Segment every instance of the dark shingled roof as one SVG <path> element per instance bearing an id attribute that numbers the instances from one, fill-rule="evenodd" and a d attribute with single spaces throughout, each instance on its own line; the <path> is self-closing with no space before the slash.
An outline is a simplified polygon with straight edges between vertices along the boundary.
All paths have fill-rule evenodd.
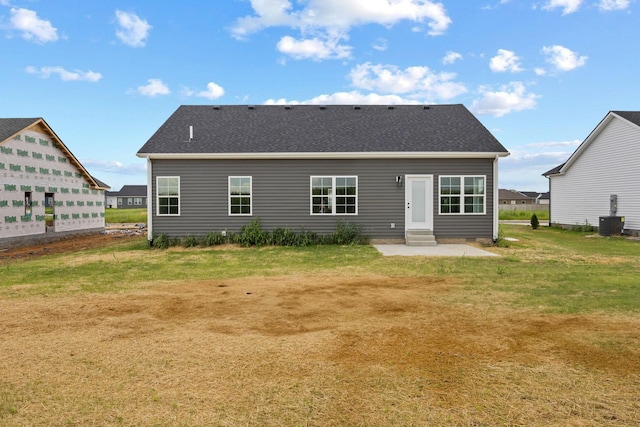
<path id="1" fill-rule="evenodd" d="M 105 193 L 108 196 L 131 197 L 147 197 L 147 185 L 125 185 L 118 191 L 109 191 Z"/>
<path id="2" fill-rule="evenodd" d="M 39 122 L 44 126 L 55 140 L 60 143 L 59 147 L 69 158 L 74 165 L 86 175 L 88 181 L 100 189 L 106 189 L 110 188 L 107 184 L 90 175 L 87 171 L 66 146 L 58 137 L 49 126 L 43 118 L 40 117 L 36 118 L 0 118 L 0 143 Z"/>
<path id="3" fill-rule="evenodd" d="M 137 153 L 143 156 L 147 154 L 230 154 L 296 153 L 421 152 L 441 152 L 508 153 L 492 134 L 462 105 L 437 105 L 431 106 L 411 105 L 389 106 L 378 105 L 348 106 L 344 105 L 244 106 L 237 105 L 209 106 L 180 106 Z M 189 141 L 189 126 L 193 126 L 193 140 Z"/>
<path id="4" fill-rule="evenodd" d="M 640 111 L 612 111 L 612 112 L 633 123 L 639 126 L 640 126 Z"/>
<path id="5" fill-rule="evenodd" d="M 4 141 L 9 138 L 13 135 L 19 132 L 28 127 L 41 118 L 0 118 L 0 142 Z"/>

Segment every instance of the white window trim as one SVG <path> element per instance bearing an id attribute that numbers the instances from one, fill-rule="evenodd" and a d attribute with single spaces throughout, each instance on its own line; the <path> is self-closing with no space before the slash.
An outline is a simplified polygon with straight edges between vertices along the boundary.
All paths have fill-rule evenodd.
<path id="1" fill-rule="evenodd" d="M 180 176 L 156 176 L 156 215 L 165 217 L 168 216 L 181 216 L 181 187 Z M 168 213 L 166 214 L 160 214 L 159 203 L 160 196 L 159 191 L 159 179 L 178 179 L 178 196 L 177 194 L 178 202 L 178 214 L 173 214 Z M 175 197 L 174 195 L 170 197 Z"/>
<path id="2" fill-rule="evenodd" d="M 359 211 L 359 183 L 358 176 L 348 175 L 314 175 L 310 177 L 310 182 L 309 192 L 310 198 L 309 203 L 310 211 L 310 215 L 315 216 L 357 216 Z M 354 178 L 356 182 L 355 184 L 356 190 L 355 199 L 355 213 L 337 213 L 336 210 L 336 190 L 336 178 Z M 330 197 L 332 200 L 332 206 L 333 208 L 331 213 L 313 213 L 313 178 L 332 178 L 332 193 Z"/>
<path id="3" fill-rule="evenodd" d="M 228 208 L 228 216 L 245 216 L 249 217 L 253 215 L 253 180 L 252 176 L 241 175 L 243 176 L 228 176 L 228 196 L 227 200 Z M 250 213 L 246 214 L 247 213 L 231 213 L 231 180 L 233 179 L 237 179 L 239 178 L 248 178 L 250 181 L 250 195 L 249 193 L 250 204 L 249 205 Z M 240 197 L 246 197 L 241 195 Z"/>
<path id="4" fill-rule="evenodd" d="M 440 175 L 438 178 L 438 214 L 446 216 L 457 216 L 462 215 L 466 216 L 471 215 L 486 215 L 487 213 L 486 205 L 487 201 L 487 179 L 486 175 Z M 464 178 L 484 178 L 484 191 L 482 195 L 483 199 L 483 213 L 476 212 L 468 213 L 464 212 L 464 199 L 465 195 L 464 190 Z M 460 178 L 461 180 L 460 206 L 460 213 L 442 213 L 441 208 L 441 201 L 443 196 L 442 191 L 442 178 Z M 479 196 L 474 194 L 468 196 Z M 450 196 L 449 194 L 444 196 Z"/>

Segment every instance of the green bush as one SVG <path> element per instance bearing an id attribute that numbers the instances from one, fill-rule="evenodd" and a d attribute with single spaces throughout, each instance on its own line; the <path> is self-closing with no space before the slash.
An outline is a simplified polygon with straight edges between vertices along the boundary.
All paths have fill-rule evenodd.
<path id="1" fill-rule="evenodd" d="M 241 232 L 239 236 L 237 236 L 237 243 L 242 244 L 248 247 L 254 245 L 259 247 L 270 243 L 270 236 L 268 232 L 263 230 L 261 227 L 259 218 L 255 217 L 250 224 L 242 227 Z"/>
<path id="2" fill-rule="evenodd" d="M 185 237 L 182 243 L 185 248 L 193 247 L 198 246 L 199 242 L 198 238 L 194 236 L 188 236 L 186 237 Z"/>
<path id="3" fill-rule="evenodd" d="M 336 229 L 333 233 L 333 240 L 335 244 L 343 245 L 350 244 L 368 244 L 369 238 L 361 232 L 363 228 L 361 224 L 354 223 L 350 222 L 348 223 L 338 220 L 336 224 Z"/>
<path id="4" fill-rule="evenodd" d="M 590 224 L 589 224 L 588 220 L 585 220 L 585 223 L 581 225 L 580 224 L 576 224 L 567 228 L 571 231 L 584 232 L 594 232 L 598 230 L 598 228 L 597 227 Z"/>
<path id="5" fill-rule="evenodd" d="M 170 242 L 168 237 L 163 233 L 153 240 L 153 246 L 159 249 L 166 249 L 170 246 Z"/>
<path id="6" fill-rule="evenodd" d="M 225 243 L 226 239 L 221 233 L 217 233 L 212 231 L 207 234 L 204 238 L 202 242 L 203 246 L 211 246 L 220 245 Z"/>
<path id="7" fill-rule="evenodd" d="M 530 219 L 532 229 L 534 230 L 538 229 L 539 225 L 539 221 L 537 215 L 534 213 L 531 217 L 531 221 Z"/>

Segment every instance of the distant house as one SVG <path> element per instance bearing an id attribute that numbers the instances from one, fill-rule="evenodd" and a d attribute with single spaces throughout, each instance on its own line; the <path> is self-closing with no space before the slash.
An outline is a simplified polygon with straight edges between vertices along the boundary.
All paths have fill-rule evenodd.
<path id="1" fill-rule="evenodd" d="M 515 190 L 499 189 L 499 205 L 526 205 L 533 204 L 534 199 L 526 195 L 521 192 Z"/>
<path id="2" fill-rule="evenodd" d="M 124 209 L 143 208 L 147 208 L 147 185 L 124 185 L 118 192 L 110 191 L 105 191 L 106 207 L 111 208 Z"/>
<path id="3" fill-rule="evenodd" d="M 640 111 L 610 111 L 569 158 L 566 162 L 544 173 L 549 180 L 551 197 L 550 212 L 550 223 L 568 226 L 588 224 L 598 226 L 601 217 L 611 216 L 621 216 L 625 218 L 625 233 L 639 235 L 640 229 Z"/>
<path id="4" fill-rule="evenodd" d="M 70 235 L 96 233 L 104 230 L 104 191 L 110 187 L 93 177 L 89 173 L 42 118 L 0 118 L 0 176 L 2 180 L 0 186 L 0 247 L 51 240 Z"/>
<path id="5" fill-rule="evenodd" d="M 485 127 L 462 105 L 417 106 L 350 106 L 340 105 L 318 106 L 199 106 L 180 106 L 136 154 L 147 159 L 150 202 L 148 212 L 149 239 L 162 233 L 171 236 L 204 235 L 211 231 L 236 231 L 258 217 L 263 228 L 270 230 L 277 228 L 303 229 L 325 234 L 333 232 L 338 221 L 358 223 L 372 240 L 420 244 L 430 236 L 438 240 L 492 240 L 498 234 L 497 187 L 498 158 L 509 155 L 507 151 Z"/>
<path id="6" fill-rule="evenodd" d="M 540 192 L 524 191 L 519 192 L 530 198 L 531 199 L 533 204 L 549 205 L 550 201 L 550 193 L 548 192 Z"/>

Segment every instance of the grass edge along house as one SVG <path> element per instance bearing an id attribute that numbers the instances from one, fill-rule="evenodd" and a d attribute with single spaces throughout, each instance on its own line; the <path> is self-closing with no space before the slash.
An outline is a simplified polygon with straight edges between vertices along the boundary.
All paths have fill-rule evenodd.
<path id="1" fill-rule="evenodd" d="M 149 240 L 162 233 L 171 237 L 202 236 L 211 231 L 237 232 L 256 216 L 265 230 L 284 228 L 330 234 L 338 221 L 358 223 L 373 241 L 394 243 L 427 244 L 446 241 L 489 240 L 497 238 L 498 228 L 497 196 L 498 159 L 509 154 L 493 135 L 462 105 L 365 105 L 361 106 L 319 105 L 220 105 L 183 105 L 178 108 L 138 151 L 137 156 L 147 159 Z"/>
<path id="2" fill-rule="evenodd" d="M 110 187 L 91 175 L 55 133 L 43 118 L 0 118 L 0 247 L 23 245 L 54 240 L 73 235 L 104 232 L 104 191 Z"/>

